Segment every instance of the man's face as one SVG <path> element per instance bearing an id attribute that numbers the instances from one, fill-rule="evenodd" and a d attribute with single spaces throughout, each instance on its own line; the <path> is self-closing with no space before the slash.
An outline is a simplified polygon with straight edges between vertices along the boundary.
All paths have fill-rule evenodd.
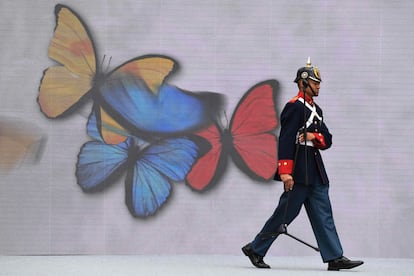
<path id="1" fill-rule="evenodd" d="M 309 85 L 305 91 L 308 96 L 312 97 L 316 96 L 315 97 L 319 95 L 320 86 L 320 82 L 319 82 L 309 79 Z"/>

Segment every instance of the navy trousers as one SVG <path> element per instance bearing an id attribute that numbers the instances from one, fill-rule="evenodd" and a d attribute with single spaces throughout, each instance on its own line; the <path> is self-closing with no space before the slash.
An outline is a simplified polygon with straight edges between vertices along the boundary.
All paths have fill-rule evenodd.
<path id="1" fill-rule="evenodd" d="M 260 232 L 255 238 L 252 243 L 252 248 L 254 252 L 263 257 L 267 252 L 274 241 L 278 237 L 263 239 L 263 233 L 276 233 L 279 228 L 282 224 L 290 224 L 297 216 L 301 209 L 302 205 L 304 205 L 314 233 L 320 252 L 323 261 L 327 262 L 343 256 L 343 252 L 333 219 L 332 210 L 328 193 L 329 189 L 329 184 L 323 184 L 319 179 L 313 183 L 306 185 L 298 183 L 293 186 L 293 190 L 289 192 L 285 192 L 281 195 L 279 203 L 271 217 L 267 221 Z M 288 204 L 288 208 L 286 210 L 286 204 Z"/>

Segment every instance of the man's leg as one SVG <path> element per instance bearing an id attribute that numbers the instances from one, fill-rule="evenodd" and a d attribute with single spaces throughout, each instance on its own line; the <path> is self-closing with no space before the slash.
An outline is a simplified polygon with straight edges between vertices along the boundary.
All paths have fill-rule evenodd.
<path id="1" fill-rule="evenodd" d="M 262 257 L 265 256 L 271 245 L 277 237 L 277 235 L 271 237 L 267 234 L 277 233 L 281 225 L 285 224 L 289 224 L 296 218 L 300 211 L 302 205 L 306 198 L 307 194 L 308 187 L 304 185 L 300 184 L 295 184 L 292 191 L 286 192 L 283 193 L 280 198 L 279 203 L 271 217 L 267 221 L 260 232 L 257 235 L 251 244 L 253 251 Z"/>
<path id="2" fill-rule="evenodd" d="M 326 262 L 339 258 L 343 255 L 343 251 L 336 229 L 333 217 L 331 205 L 328 192 L 329 190 L 329 185 L 318 182 L 310 186 L 308 197 L 304 204 L 306 210 L 312 226 L 320 251 L 323 261 Z"/>

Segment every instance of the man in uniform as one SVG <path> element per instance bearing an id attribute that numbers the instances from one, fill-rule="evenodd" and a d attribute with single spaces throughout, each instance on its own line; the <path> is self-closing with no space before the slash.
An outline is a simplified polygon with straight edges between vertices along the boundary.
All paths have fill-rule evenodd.
<path id="1" fill-rule="evenodd" d="M 319 249 L 323 262 L 328 264 L 328 270 L 350 269 L 362 265 L 364 261 L 352 261 L 343 256 L 343 250 L 335 226 L 328 192 L 329 188 L 329 182 L 321 156 L 319 151 L 330 148 L 332 141 L 332 136 L 324 122 L 321 108 L 314 101 L 314 97 L 318 97 L 321 81 L 321 77 L 318 68 L 311 65 L 309 57 L 306 66 L 298 69 L 295 81 L 299 89 L 299 93 L 286 104 L 280 116 L 281 128 L 279 139 L 278 158 L 278 166 L 275 179 L 283 182 L 285 191 L 281 196 L 277 207 L 253 241 L 242 248 L 243 253 L 248 256 L 253 265 L 259 268 L 271 268 L 262 260 L 278 235 L 286 231 L 286 227 L 297 217 L 303 204 L 305 208 L 318 244 Z"/>

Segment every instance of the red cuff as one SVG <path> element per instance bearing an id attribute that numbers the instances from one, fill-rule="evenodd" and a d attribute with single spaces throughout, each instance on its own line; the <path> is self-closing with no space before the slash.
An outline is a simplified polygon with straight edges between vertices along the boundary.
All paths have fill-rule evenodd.
<path id="1" fill-rule="evenodd" d="M 313 133 L 315 137 L 312 141 L 315 147 L 318 148 L 325 148 L 326 146 L 325 140 L 323 134 L 319 133 L 315 133 L 317 132 Z"/>
<path id="2" fill-rule="evenodd" d="M 293 160 L 279 160 L 278 165 L 278 171 L 279 175 L 282 174 L 292 174 L 293 168 Z"/>

